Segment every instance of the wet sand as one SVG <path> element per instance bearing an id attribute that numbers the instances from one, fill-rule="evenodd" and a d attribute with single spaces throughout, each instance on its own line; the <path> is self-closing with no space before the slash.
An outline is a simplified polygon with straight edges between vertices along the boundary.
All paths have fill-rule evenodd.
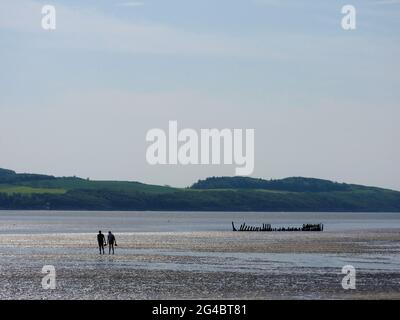
<path id="1" fill-rule="evenodd" d="M 200 232 L 154 232 L 116 233 L 118 244 L 115 255 L 105 255 L 100 255 L 96 247 L 95 233 L 59 233 L 27 235 L 23 234 L 0 234 L 0 299 L 7 299 L 400 299 L 400 229 L 377 229 L 339 232 L 222 232 L 218 231 Z M 44 290 L 41 286 L 42 277 L 41 270 L 44 265 L 55 265 L 57 278 L 56 290 Z M 341 272 L 342 267 L 349 264 L 356 268 L 356 290 L 343 290 L 341 283 L 344 276 Z"/>

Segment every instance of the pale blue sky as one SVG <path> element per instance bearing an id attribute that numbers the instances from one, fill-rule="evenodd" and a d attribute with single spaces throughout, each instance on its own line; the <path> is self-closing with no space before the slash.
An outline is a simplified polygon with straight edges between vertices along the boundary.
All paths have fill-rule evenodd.
<path id="1" fill-rule="evenodd" d="M 228 1 L 220 0 L 65 1 L 2 0 L 0 8 L 0 166 L 20 171 L 48 173 L 58 175 L 78 175 L 95 179 L 127 179 L 153 183 L 183 186 L 210 175 L 234 175 L 233 166 L 150 166 L 145 162 L 146 132 L 155 127 L 167 128 L 168 120 L 178 120 L 179 127 L 206 128 L 256 128 L 256 156 L 254 177 L 279 178 L 289 176 L 310 176 L 400 189 L 399 119 L 400 115 L 400 40 L 400 0 L 335 1 L 269 0 Z M 53 4 L 57 11 L 57 30 L 45 31 L 40 28 L 41 8 L 43 4 Z M 344 31 L 341 27 L 341 6 L 351 4 L 357 8 L 357 31 Z"/>

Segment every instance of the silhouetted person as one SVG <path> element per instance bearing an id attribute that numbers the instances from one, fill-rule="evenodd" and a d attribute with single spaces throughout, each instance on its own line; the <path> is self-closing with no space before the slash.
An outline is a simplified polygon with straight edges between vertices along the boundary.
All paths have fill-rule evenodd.
<path id="1" fill-rule="evenodd" d="M 111 249 L 113 254 L 114 254 L 114 245 L 117 246 L 116 240 L 114 235 L 113 235 L 110 230 L 108 233 L 108 242 L 109 250 L 109 254 L 111 253 Z"/>
<path id="2" fill-rule="evenodd" d="M 104 254 L 104 246 L 106 244 L 105 239 L 104 233 L 103 235 L 101 231 L 100 230 L 97 236 L 97 238 L 100 254 Z"/>

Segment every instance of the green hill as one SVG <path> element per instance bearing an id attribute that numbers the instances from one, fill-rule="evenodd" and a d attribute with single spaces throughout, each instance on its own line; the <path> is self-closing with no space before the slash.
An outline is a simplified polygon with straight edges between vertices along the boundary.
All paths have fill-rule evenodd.
<path id="1" fill-rule="evenodd" d="M 117 181 L 93 181 L 76 177 L 56 177 L 47 175 L 29 174 L 18 174 L 13 171 L 4 169 L 0 169 L 0 192 L 10 192 L 10 190 L 16 190 L 15 188 L 23 186 L 27 188 L 24 193 L 29 193 L 29 189 L 33 193 L 47 193 L 52 190 L 58 190 L 58 194 L 62 191 L 66 192 L 79 189 L 92 190 L 97 190 L 102 189 L 115 191 L 128 192 L 135 191 L 155 193 L 172 192 L 176 189 L 169 187 L 145 184 L 139 182 Z"/>
<path id="2" fill-rule="evenodd" d="M 281 191 L 304 192 L 319 192 L 342 191 L 346 191 L 350 190 L 351 186 L 343 183 L 338 183 L 326 180 L 311 178 L 293 177 L 277 180 L 270 180 L 258 179 L 247 177 L 211 177 L 204 180 L 200 180 L 196 183 L 192 185 L 191 189 L 259 189 Z"/>
<path id="3" fill-rule="evenodd" d="M 198 181 L 189 188 L 184 189 L 145 184 L 139 182 L 117 181 L 94 181 L 73 177 L 56 177 L 47 175 L 29 174 L 18 174 L 10 170 L 0 169 L 0 209 L 12 210 L 16 209 L 25 210 L 161 210 L 202 211 L 309 211 L 400 212 L 400 192 L 386 189 L 334 182 L 326 180 L 311 178 L 295 177 L 276 180 L 268 180 L 243 177 L 213 177 Z"/>

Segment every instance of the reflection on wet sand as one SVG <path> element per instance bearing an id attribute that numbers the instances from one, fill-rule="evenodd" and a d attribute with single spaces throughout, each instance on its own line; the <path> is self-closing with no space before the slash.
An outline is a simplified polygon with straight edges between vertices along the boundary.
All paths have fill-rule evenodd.
<path id="1" fill-rule="evenodd" d="M 119 241 L 115 256 L 99 255 L 94 233 L 8 234 L 0 234 L 0 299 L 142 299 L 219 298 L 229 299 L 242 298 L 266 299 L 297 298 L 400 298 L 400 234 L 398 229 L 364 230 L 340 232 L 307 233 L 301 232 L 277 233 L 242 233 L 213 231 L 181 232 L 159 232 L 115 233 Z M 53 290 L 43 290 L 40 285 L 42 276 L 41 269 L 45 265 L 54 265 L 57 271 L 57 288 Z M 357 290 L 343 290 L 341 268 L 348 263 L 357 268 Z"/>

